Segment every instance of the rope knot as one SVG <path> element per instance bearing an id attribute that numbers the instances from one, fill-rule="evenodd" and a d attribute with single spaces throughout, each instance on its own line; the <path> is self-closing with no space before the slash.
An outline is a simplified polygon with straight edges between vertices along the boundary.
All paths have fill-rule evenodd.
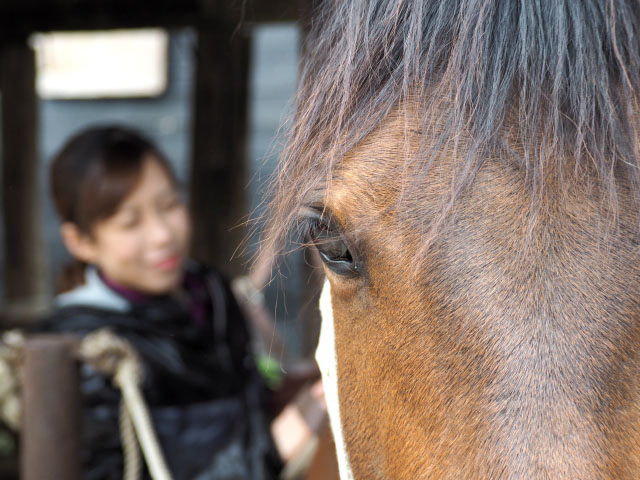
<path id="1" fill-rule="evenodd" d="M 108 327 L 89 334 L 83 340 L 80 347 L 79 352 L 80 357 L 98 371 L 112 378 L 113 383 L 117 386 L 122 386 L 123 377 L 128 377 L 134 380 L 138 386 L 142 380 L 142 369 L 140 360 L 134 348 L 125 340 L 117 336 Z"/>

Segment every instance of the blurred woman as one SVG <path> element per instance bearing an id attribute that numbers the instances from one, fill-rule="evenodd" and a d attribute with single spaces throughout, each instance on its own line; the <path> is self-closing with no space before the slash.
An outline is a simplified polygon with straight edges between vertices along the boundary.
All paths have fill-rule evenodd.
<path id="1" fill-rule="evenodd" d="M 144 364 L 143 391 L 170 469 L 176 479 L 276 479 L 280 464 L 263 412 L 265 390 L 251 355 L 248 327 L 225 279 L 215 271 L 189 260 L 190 220 L 173 171 L 159 149 L 133 130 L 115 126 L 85 129 L 69 140 L 54 158 L 50 173 L 51 189 L 61 224 L 62 240 L 74 260 L 60 275 L 54 312 L 38 326 L 39 331 L 68 332 L 82 335 L 105 326 L 129 341 L 137 350 Z M 84 366 L 82 388 L 84 404 L 85 472 L 86 479 L 121 479 L 123 459 L 118 430 L 119 392 L 111 386 L 109 379 Z"/>

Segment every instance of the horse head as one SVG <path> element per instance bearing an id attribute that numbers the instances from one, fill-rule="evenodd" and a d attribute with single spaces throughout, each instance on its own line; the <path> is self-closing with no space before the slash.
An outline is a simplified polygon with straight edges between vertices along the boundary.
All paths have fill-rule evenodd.
<path id="1" fill-rule="evenodd" d="M 272 242 L 295 230 L 319 251 L 328 282 L 323 299 L 325 313 L 319 353 L 343 478 L 382 479 L 451 478 L 635 478 L 640 470 L 640 280 L 637 94 L 640 81 L 639 15 L 634 3 L 621 0 L 602 1 L 382 1 L 325 3 L 310 39 L 291 137 L 279 174 L 272 211 Z"/>

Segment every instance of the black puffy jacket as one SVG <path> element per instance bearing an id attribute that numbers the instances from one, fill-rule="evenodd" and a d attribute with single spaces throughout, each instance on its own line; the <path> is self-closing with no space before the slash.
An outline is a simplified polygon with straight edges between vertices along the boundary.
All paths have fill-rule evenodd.
<path id="1" fill-rule="evenodd" d="M 143 362 L 144 373 L 143 394 L 150 408 L 155 428 L 174 479 L 268 480 L 276 478 L 281 466 L 263 412 L 266 391 L 254 364 L 247 325 L 226 281 L 214 271 L 192 263 L 186 275 L 191 287 L 180 297 L 170 296 L 153 297 L 143 302 L 131 302 L 108 287 L 94 268 L 87 269 L 85 285 L 56 298 L 57 308 L 34 329 L 41 332 L 62 332 L 83 335 L 104 327 L 125 338 L 136 348 Z M 121 479 L 123 462 L 118 426 L 119 393 L 106 378 L 86 365 L 82 369 L 84 464 L 85 480 Z M 193 319 L 189 304 L 195 297 L 206 309 L 205 322 L 199 326 Z"/>

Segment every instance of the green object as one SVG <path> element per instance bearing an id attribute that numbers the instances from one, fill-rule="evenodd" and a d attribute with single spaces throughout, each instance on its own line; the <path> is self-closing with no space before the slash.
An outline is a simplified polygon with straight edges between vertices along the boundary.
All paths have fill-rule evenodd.
<path id="1" fill-rule="evenodd" d="M 284 377 L 284 373 L 281 368 L 280 362 L 265 354 L 259 354 L 256 358 L 257 369 L 265 381 L 265 382 L 270 389 L 275 390 L 281 385 Z"/>

